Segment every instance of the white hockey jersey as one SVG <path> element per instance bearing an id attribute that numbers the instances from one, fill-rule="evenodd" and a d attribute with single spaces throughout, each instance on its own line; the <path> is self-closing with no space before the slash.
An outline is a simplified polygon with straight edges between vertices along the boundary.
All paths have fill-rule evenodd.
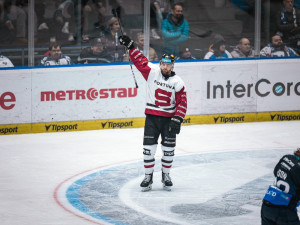
<path id="1" fill-rule="evenodd" d="M 0 54 L 0 68 L 3 67 L 14 67 L 13 63 L 10 61 L 10 59 Z"/>
<path id="2" fill-rule="evenodd" d="M 150 63 L 146 57 L 137 50 L 138 49 L 132 48 L 129 52 L 130 59 L 141 73 L 147 82 L 147 99 L 145 113 L 159 116 L 168 117 L 179 116 L 183 120 L 186 114 L 187 108 L 187 103 L 186 92 L 185 88 L 184 83 L 180 77 L 175 74 L 174 76 L 171 76 L 167 79 L 162 75 L 161 70 L 159 65 L 154 64 Z"/>

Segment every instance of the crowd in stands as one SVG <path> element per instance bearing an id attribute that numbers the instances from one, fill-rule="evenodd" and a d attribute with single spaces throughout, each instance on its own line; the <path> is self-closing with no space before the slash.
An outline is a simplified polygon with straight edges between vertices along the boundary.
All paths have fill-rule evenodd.
<path id="1" fill-rule="evenodd" d="M 77 60 L 72 61 L 71 57 L 67 56 L 62 53 L 60 41 L 56 39 L 65 38 L 65 41 L 74 42 L 76 38 L 76 14 L 77 0 L 42 0 L 36 2 L 35 7 L 34 22 L 34 35 L 38 32 L 43 32 L 47 33 L 49 50 L 40 61 L 38 65 L 66 65 L 76 63 L 80 64 L 99 63 L 124 62 L 128 61 L 128 56 L 124 47 L 119 44 L 118 37 L 124 34 L 129 36 L 129 31 L 122 26 L 120 18 L 125 17 L 124 9 L 121 5 L 118 0 L 105 1 L 103 0 L 82 0 L 82 19 L 81 23 L 82 31 L 81 41 L 86 45 L 78 55 Z M 227 47 L 225 37 L 221 34 L 215 33 L 211 35 L 211 43 L 203 59 L 274 57 L 291 57 L 298 56 L 300 47 L 300 15 L 297 8 L 294 4 L 294 0 L 282 0 L 282 7 L 277 16 L 276 27 L 276 32 L 273 34 L 269 44 L 261 48 L 260 53 L 256 55 L 254 51 L 249 38 L 245 37 L 241 37 L 237 42 L 236 46 Z M 185 59 L 189 60 L 198 59 L 194 56 L 189 44 L 190 32 L 188 20 L 184 16 L 184 5 L 176 0 L 172 5 L 170 0 L 152 0 L 150 10 L 150 35 L 151 40 L 162 40 L 160 49 L 154 48 L 150 42 L 149 57 L 149 61 L 158 61 L 161 53 L 173 54 L 177 60 Z M 27 43 L 28 0 L 0 0 L 0 35 L 2 39 L 5 36 L 16 39 L 21 43 Z M 130 34 L 135 41 L 137 47 L 142 53 L 144 49 L 144 36 L 142 29 Z M 0 67 L 13 66 L 13 63 L 6 57 L 0 54 Z M 107 8 L 113 9 L 109 13 Z"/>

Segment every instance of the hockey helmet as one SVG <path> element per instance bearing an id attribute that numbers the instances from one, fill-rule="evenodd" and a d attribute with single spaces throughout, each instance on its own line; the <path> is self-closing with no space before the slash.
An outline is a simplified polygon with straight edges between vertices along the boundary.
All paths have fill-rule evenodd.
<path id="1" fill-rule="evenodd" d="M 175 60 L 175 58 L 173 54 L 168 54 L 164 53 L 162 56 L 161 60 L 159 61 L 165 63 L 170 63 L 174 64 Z"/>

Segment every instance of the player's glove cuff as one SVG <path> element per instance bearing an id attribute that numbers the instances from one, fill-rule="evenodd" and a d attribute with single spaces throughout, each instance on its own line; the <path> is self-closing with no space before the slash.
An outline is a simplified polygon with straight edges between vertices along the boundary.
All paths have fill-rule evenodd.
<path id="1" fill-rule="evenodd" d="M 134 41 L 132 40 L 127 36 L 123 35 L 124 36 L 120 36 L 119 39 L 120 44 L 123 45 L 129 49 L 130 49 L 134 48 Z"/>

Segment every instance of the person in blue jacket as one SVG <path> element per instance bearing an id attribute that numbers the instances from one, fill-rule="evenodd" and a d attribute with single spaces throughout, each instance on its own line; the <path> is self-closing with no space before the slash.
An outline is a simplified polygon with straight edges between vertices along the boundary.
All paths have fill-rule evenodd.
<path id="1" fill-rule="evenodd" d="M 188 21 L 184 19 L 183 12 L 183 5 L 180 3 L 176 3 L 172 5 L 171 10 L 166 19 L 163 20 L 162 24 L 163 46 L 163 52 L 167 54 L 172 54 L 176 56 L 179 56 L 179 51 L 180 45 L 188 40 L 189 34 L 189 26 Z"/>

